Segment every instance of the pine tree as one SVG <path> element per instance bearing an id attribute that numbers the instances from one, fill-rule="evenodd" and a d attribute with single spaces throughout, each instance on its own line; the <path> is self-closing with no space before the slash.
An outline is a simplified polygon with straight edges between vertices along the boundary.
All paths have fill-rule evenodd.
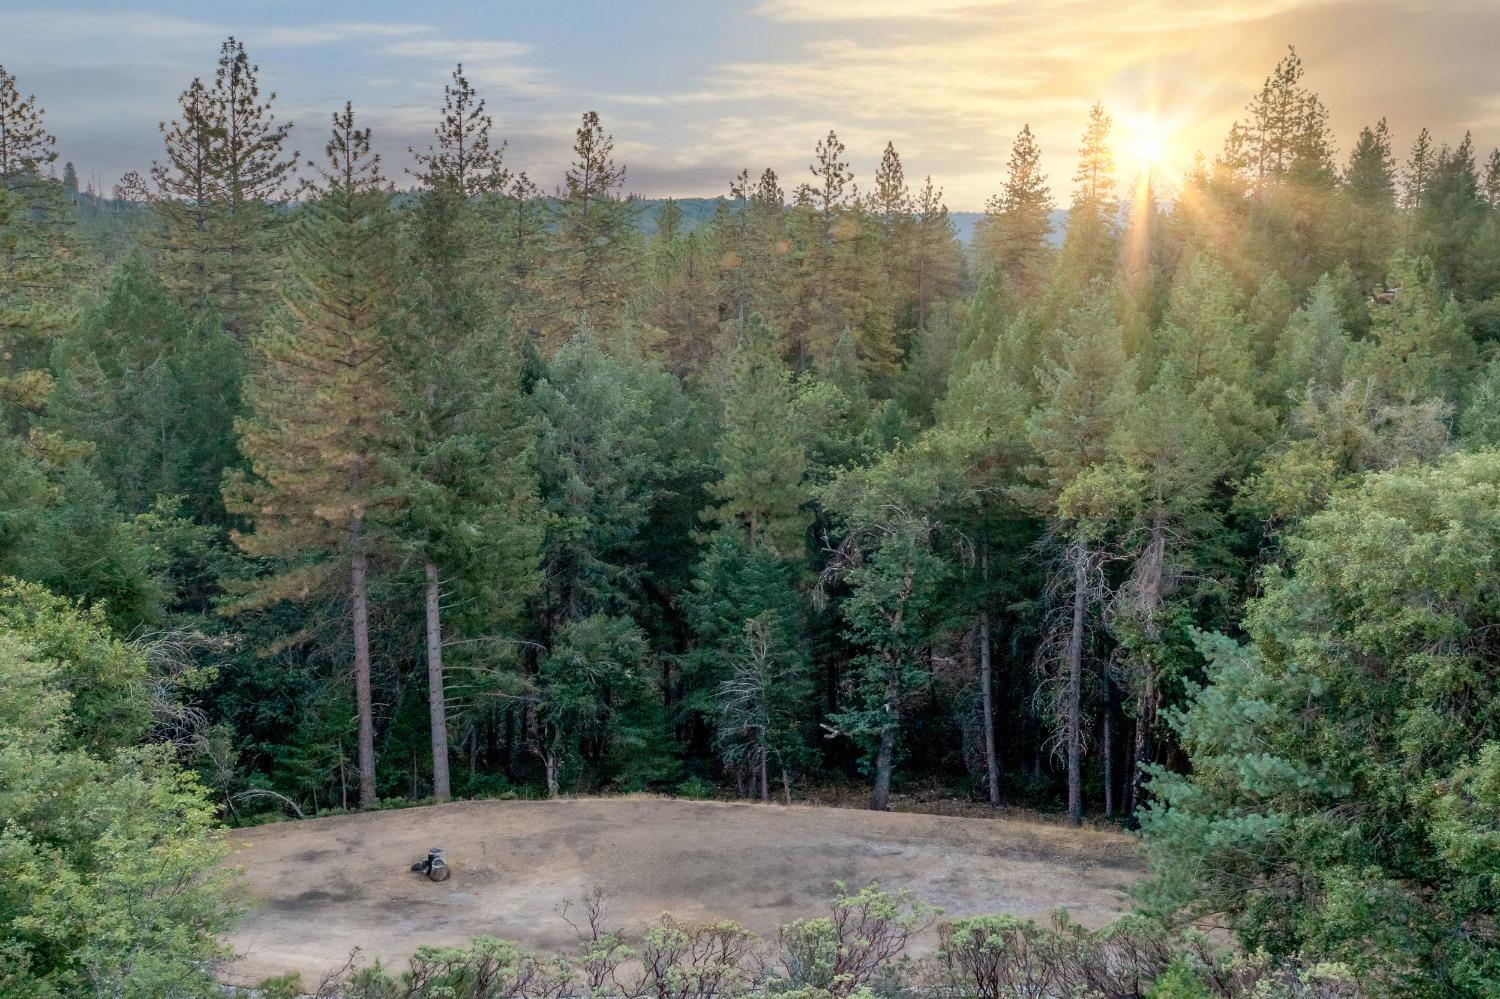
<path id="1" fill-rule="evenodd" d="M 68 299 L 79 251 L 73 233 L 73 212 L 60 183 L 49 175 L 56 159 L 55 138 L 46 130 L 43 113 L 34 95 L 22 96 L 15 77 L 0 67 L 0 425 L 23 422 L 23 414 L 39 410 L 53 385 L 45 363 L 50 344 L 70 322 Z"/>
<path id="2" fill-rule="evenodd" d="M 1099 103 L 1090 108 L 1089 120 L 1080 145 L 1077 169 L 1074 176 L 1075 185 L 1074 206 L 1089 205 L 1104 218 L 1113 218 L 1118 207 L 1115 195 L 1114 161 L 1111 140 L 1112 121 Z"/>
<path id="3" fill-rule="evenodd" d="M 1490 154 L 1486 161 L 1481 188 L 1486 202 L 1493 211 L 1500 211 L 1500 149 L 1492 149 Z"/>
<path id="4" fill-rule="evenodd" d="M 441 115 L 429 151 L 416 154 L 424 187 L 408 217 L 408 288 L 414 322 L 400 351 L 405 436 L 410 450 L 401 543 L 422 565 L 433 795 L 439 802 L 451 798 L 446 645 L 469 648 L 475 635 L 514 625 L 524 603 L 536 590 L 542 516 L 538 499 L 532 435 L 524 411 L 520 363 L 503 330 L 489 314 L 482 292 L 481 251 L 492 234 L 483 227 L 499 223 L 503 307 L 512 315 L 532 308 L 538 232 L 534 190 L 523 175 L 512 181 L 491 138 L 492 120 L 459 66 L 445 90 Z M 509 182 L 509 197 L 492 197 Z"/>
<path id="5" fill-rule="evenodd" d="M 245 394 L 251 411 L 239 426 L 250 473 L 233 475 L 226 484 L 226 505 L 254 526 L 235 539 L 248 554 L 273 560 L 274 574 L 255 582 L 241 606 L 256 607 L 284 599 L 300 599 L 331 586 L 348 595 L 352 617 L 353 667 L 359 723 L 358 749 L 361 808 L 376 802 L 374 730 L 368 615 L 368 561 L 386 542 L 385 511 L 394 503 L 395 408 L 399 400 L 391 368 L 393 327 L 398 320 L 396 289 L 398 250 L 396 222 L 370 146 L 370 132 L 356 127 L 351 105 L 333 115 L 333 131 L 313 199 L 305 205 L 292 230 L 284 308 L 251 341 L 253 363 Z"/>
<path id="6" fill-rule="evenodd" d="M 555 346 L 581 325 L 607 330 L 619 323 L 629 284 L 633 251 L 638 238 L 634 223 L 638 207 L 635 201 L 620 195 L 627 171 L 613 160 L 613 138 L 604 131 L 597 111 L 585 112 L 573 146 L 574 159 L 565 176 L 564 189 L 556 196 L 552 210 L 555 233 L 551 254 L 553 264 L 552 289 L 561 309 L 550 336 Z"/>
<path id="7" fill-rule="evenodd" d="M 1119 208 L 1115 193 L 1114 165 L 1110 141 L 1111 119 L 1097 103 L 1091 110 L 1088 124 L 1080 145 L 1078 168 L 1074 178 L 1076 184 L 1064 241 L 1048 292 L 1047 315 L 1056 317 L 1097 277 L 1106 276 L 1112 271 L 1117 253 L 1117 220 Z"/>
<path id="8" fill-rule="evenodd" d="M 1249 121 L 1245 128 L 1245 152 L 1256 186 L 1261 189 L 1289 179 L 1305 185 L 1326 186 L 1335 176 L 1331 161 L 1332 142 L 1326 109 L 1318 97 L 1302 85 L 1304 67 L 1294 48 L 1289 48 L 1288 55 L 1281 60 L 1247 107 Z"/>
<path id="9" fill-rule="evenodd" d="M 43 120 L 44 109 L 38 105 L 35 95 L 22 96 L 15 77 L 0 66 L 0 179 L 9 184 L 27 174 L 45 172 L 57 158 L 55 150 L 56 138 L 46 130 Z"/>
<path id="10" fill-rule="evenodd" d="M 262 101 L 258 78 L 259 67 L 250 63 L 242 44 L 231 37 L 223 45 L 211 100 L 218 132 L 215 161 L 223 195 L 221 245 L 224 254 L 225 285 L 218 307 L 229 328 L 242 335 L 255 326 L 275 281 L 276 258 L 281 240 L 278 206 L 289 194 L 298 154 L 283 150 L 293 125 L 276 122 L 271 110 L 277 96 L 272 92 Z"/>
<path id="11" fill-rule="evenodd" d="M 213 307 L 228 328 L 244 339 L 259 323 L 277 280 L 278 259 L 284 239 L 282 206 L 292 191 L 298 154 L 286 150 L 292 123 L 277 123 L 273 111 L 276 94 L 261 95 L 258 67 L 250 62 L 242 43 L 230 36 L 222 45 L 212 88 L 195 79 L 179 98 L 180 119 L 162 126 L 167 162 L 152 165 L 157 192 L 153 203 L 161 219 L 162 272 L 190 308 Z"/>
<path id="12" fill-rule="evenodd" d="M 1082 821 L 1082 773 L 1085 661 L 1089 617 L 1101 600 L 1100 540 L 1121 503 L 1123 494 L 1109 476 L 1094 471 L 1107 463 L 1114 427 L 1132 405 L 1134 370 L 1127 360 L 1113 297 L 1097 287 L 1084 304 L 1074 309 L 1039 371 L 1039 399 L 1029 419 L 1028 434 L 1041 464 L 1035 472 L 1037 508 L 1054 522 L 1063 548 L 1062 564 L 1053 585 L 1059 595 L 1055 641 L 1042 646 L 1043 669 L 1056 669 L 1062 674 L 1055 713 L 1061 723 L 1067 759 L 1069 815 L 1076 825 Z"/>
<path id="13" fill-rule="evenodd" d="M 497 313 L 514 333 L 532 338 L 539 337 L 549 321 L 552 306 L 546 294 L 549 212 L 541 190 L 523 171 L 512 177 L 502 196 L 484 200 L 481 209 L 487 216 L 484 223 L 493 236 L 494 274 Z M 482 253 L 485 247 L 475 248 Z"/>
<path id="14" fill-rule="evenodd" d="M 932 177 L 927 176 L 914 202 L 914 235 L 912 239 L 912 270 L 913 320 L 918 331 L 925 331 L 936 303 L 957 294 L 963 280 L 963 263 L 962 248 L 955 235 L 943 197 L 942 189 L 933 187 Z"/>
<path id="15" fill-rule="evenodd" d="M 1382 118 L 1374 128 L 1362 128 L 1351 154 L 1342 180 L 1351 205 L 1338 251 L 1364 287 L 1371 288 L 1384 279 L 1386 266 L 1394 249 L 1396 233 L 1397 183 L 1396 165 L 1386 120 Z"/>
<path id="16" fill-rule="evenodd" d="M 423 152 L 413 148 L 409 149 L 418 165 L 416 175 L 427 188 L 434 189 L 451 186 L 459 198 L 466 199 L 505 189 L 511 178 L 503 163 L 504 141 L 492 145 L 490 134 L 494 122 L 486 109 L 486 104 L 464 74 L 461 62 L 456 67 L 444 89 L 444 98 L 439 121 L 434 131 L 434 142 Z"/>
<path id="17" fill-rule="evenodd" d="M 1054 206 L 1040 167 L 1040 151 L 1027 124 L 1018 135 L 1009 159 L 1007 180 L 1002 193 L 989 199 L 980 232 L 976 233 L 982 262 L 1002 273 L 1024 299 L 1040 290 L 1051 255 L 1046 238 L 1052 232 L 1051 215 Z"/>
<path id="18" fill-rule="evenodd" d="M 162 278 L 185 306 L 195 310 L 208 309 L 216 299 L 220 277 L 215 241 L 222 195 L 214 161 L 216 124 L 208 93 L 200 80 L 196 78 L 178 98 L 180 117 L 171 124 L 161 123 L 167 162 L 153 164 L 151 174 L 157 190 L 150 203 L 161 222 L 159 253 Z"/>
<path id="19" fill-rule="evenodd" d="M 719 502 L 705 511 L 705 518 L 743 534 L 751 549 L 763 547 L 784 560 L 795 561 L 803 557 L 808 516 L 802 507 L 810 498 L 804 480 L 809 460 L 795 420 L 793 380 L 775 353 L 769 329 L 754 315 L 736 355 L 724 402 L 724 431 L 718 446 L 719 481 L 709 486 L 709 494 Z"/>
<path id="20" fill-rule="evenodd" d="M 828 359 L 839 334 L 851 326 L 850 296 L 856 290 L 848 288 L 837 277 L 845 259 L 853 253 L 859 235 L 852 190 L 853 175 L 845 158 L 845 144 L 832 131 L 815 146 L 814 161 L 808 168 L 813 180 L 797 187 L 794 217 L 797 233 L 799 271 L 796 282 L 796 303 L 788 335 L 798 369 Z"/>
<path id="21" fill-rule="evenodd" d="M 1406 165 L 1403 194 L 1403 206 L 1410 214 L 1421 207 L 1428 182 L 1435 164 L 1435 153 L 1429 131 L 1424 126 L 1414 143 Z"/>
<path id="22" fill-rule="evenodd" d="M 1388 209 L 1394 207 L 1396 192 L 1395 163 L 1387 121 L 1382 117 L 1373 129 L 1367 126 L 1361 129 L 1344 174 L 1344 183 L 1354 200 L 1363 207 Z"/>
<path id="23" fill-rule="evenodd" d="M 913 199 L 906 183 L 900 158 L 892 143 L 888 142 L 875 178 L 875 188 L 867 200 L 866 209 L 872 216 L 879 230 L 880 264 L 883 289 L 890 302 L 891 322 L 896 329 L 909 329 L 915 325 L 912 319 L 914 290 L 912 277 L 913 263 L 912 231 L 915 224 Z"/>

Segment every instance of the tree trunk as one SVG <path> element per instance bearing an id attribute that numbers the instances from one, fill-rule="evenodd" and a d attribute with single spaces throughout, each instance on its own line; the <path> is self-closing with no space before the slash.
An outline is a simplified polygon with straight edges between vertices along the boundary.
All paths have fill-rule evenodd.
<path id="1" fill-rule="evenodd" d="M 1153 671 L 1148 668 L 1145 672 L 1137 700 L 1131 779 L 1127 807 L 1133 815 L 1144 803 L 1145 766 L 1153 761 L 1154 753 L 1152 735 L 1156 710 L 1156 696 Z"/>
<path id="2" fill-rule="evenodd" d="M 1103 735 L 1102 750 L 1105 816 L 1110 818 L 1114 813 L 1114 783 L 1113 760 L 1114 755 L 1113 720 L 1114 697 L 1113 684 L 1107 684 L 1108 692 L 1103 720 Z"/>
<path id="3" fill-rule="evenodd" d="M 768 753 L 765 747 L 760 749 L 759 773 L 761 788 L 761 799 L 764 803 L 769 801 L 768 766 Z"/>
<path id="4" fill-rule="evenodd" d="M 440 600 L 440 582 L 437 566 L 428 560 L 425 565 L 426 583 L 426 632 L 433 781 L 433 799 L 438 802 L 445 802 L 451 799 L 442 640 Z"/>
<path id="5" fill-rule="evenodd" d="M 980 660 L 980 677 L 985 753 L 989 800 L 991 808 L 998 807 L 1000 803 L 999 772 L 994 725 L 990 614 L 988 605 L 989 557 L 987 538 L 981 540 L 981 554 L 982 576 L 986 586 L 981 598 L 981 607 L 979 620 Z"/>
<path id="6" fill-rule="evenodd" d="M 355 517 L 352 528 L 351 589 L 355 654 L 355 678 L 358 730 L 359 805 L 363 810 L 376 804 L 371 671 L 368 628 L 367 565 L 363 542 L 362 518 Z"/>
<path id="7" fill-rule="evenodd" d="M 1069 816 L 1074 825 L 1081 825 L 1083 812 L 1081 777 L 1082 748 L 1081 743 L 1082 671 L 1082 651 L 1087 593 L 1087 560 L 1080 546 L 1074 556 L 1074 592 L 1072 625 L 1067 651 L 1068 678 L 1067 697 L 1067 739 L 1068 807 Z"/>
<path id="8" fill-rule="evenodd" d="M 789 771 L 784 767 L 781 770 L 781 774 L 784 796 L 784 803 L 789 806 L 792 804 L 790 784 L 791 784 Z"/>
<path id="9" fill-rule="evenodd" d="M 875 779 L 870 808 L 879 811 L 888 810 L 890 789 L 894 765 L 894 757 L 899 725 L 897 710 L 900 696 L 899 662 L 889 667 L 891 673 L 888 683 L 885 723 L 882 727 L 879 745 L 875 762 Z"/>
<path id="10" fill-rule="evenodd" d="M 548 798 L 554 800 L 560 798 L 559 767 L 559 762 L 556 756 L 549 752 L 543 752 L 543 758 Z"/>

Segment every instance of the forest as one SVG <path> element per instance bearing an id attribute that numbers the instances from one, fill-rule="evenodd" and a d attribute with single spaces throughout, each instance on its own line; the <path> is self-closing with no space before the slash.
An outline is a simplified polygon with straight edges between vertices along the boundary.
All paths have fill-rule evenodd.
<path id="1" fill-rule="evenodd" d="M 508 168 L 503 125 L 459 66 L 432 108 L 432 137 L 405 169 L 382 164 L 353 105 L 293 128 L 233 37 L 182 91 L 156 161 L 107 192 L 81 188 L 26 83 L 0 69 L 0 860 L 0 996 L 189 995 L 223 921 L 216 827 L 416 803 L 640 791 L 787 802 L 853 798 L 881 811 L 949 798 L 1137 829 L 1153 872 L 1139 905 L 1167 919 L 1203 921 L 1271 959 L 1342 963 L 1371 995 L 1495 996 L 1500 977 L 1500 162 L 1465 136 L 1393 136 L 1384 119 L 1363 126 L 1345 152 L 1295 50 L 1274 67 L 1218 150 L 1175 176 L 1117 171 L 1110 108 L 1092 107 L 1073 178 L 1043 177 L 1037 134 L 1022 128 L 971 240 L 961 243 L 936 180 L 909 170 L 889 143 L 872 178 L 854 178 L 839 135 L 809 136 L 809 169 L 798 178 L 747 167 L 705 214 L 632 196 L 607 123 L 583 113 L 569 162 L 545 179 Z"/>

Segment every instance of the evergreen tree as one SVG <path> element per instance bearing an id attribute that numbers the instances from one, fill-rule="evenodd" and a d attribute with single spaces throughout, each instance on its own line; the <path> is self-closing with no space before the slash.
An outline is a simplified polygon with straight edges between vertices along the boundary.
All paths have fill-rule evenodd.
<path id="1" fill-rule="evenodd" d="M 235 536 L 246 553 L 271 560 L 271 573 L 255 581 L 240 606 L 262 606 L 284 599 L 302 599 L 331 587 L 348 595 L 352 620 L 353 668 L 359 724 L 359 803 L 367 808 L 376 802 L 374 734 L 368 601 L 368 560 L 387 541 L 383 513 L 395 500 L 395 408 L 398 402 L 391 365 L 394 328 L 399 316 L 396 296 L 397 230 L 388 195 L 382 191 L 377 157 L 371 153 L 369 130 L 357 128 L 351 105 L 335 115 L 318 187 L 293 227 L 284 307 L 252 340 L 252 361 L 246 392 L 250 413 L 239 425 L 250 472 L 232 474 L 226 485 L 226 505 L 253 525 L 253 531 Z"/>
<path id="2" fill-rule="evenodd" d="M 61 185 L 50 174 L 56 158 L 55 139 L 45 128 L 43 113 L 34 95 L 22 96 L 15 77 L 0 66 L 0 426 L 22 424 L 25 414 L 42 408 L 53 382 L 44 365 L 51 344 L 71 320 L 68 308 L 78 249 L 72 230 L 73 212 Z"/>
<path id="3" fill-rule="evenodd" d="M 1353 373 L 1368 380 L 1387 400 L 1455 398 L 1473 364 L 1475 348 L 1456 302 L 1445 292 L 1430 259 L 1398 254 L 1392 265 L 1391 284 L 1399 289 L 1389 303 L 1374 306 L 1369 342 L 1362 348 Z"/>
<path id="4" fill-rule="evenodd" d="M 38 105 L 35 95 L 22 95 L 15 76 L 0 66 L 0 177 L 9 183 L 29 173 L 39 173 L 49 168 L 58 156 L 55 150 L 56 138 L 46 130 L 43 120 L 44 109 Z"/>
<path id="5" fill-rule="evenodd" d="M 486 104 L 464 74 L 461 62 L 456 67 L 444 89 L 444 98 L 438 124 L 434 130 L 434 141 L 425 152 L 409 148 L 418 166 L 415 174 L 428 189 L 451 187 L 458 198 L 467 199 L 505 189 L 511 178 L 503 163 L 504 141 L 492 145 L 490 134 L 494 119 L 487 113 Z"/>
<path id="6" fill-rule="evenodd" d="M 988 201 L 981 230 L 976 235 L 981 261 L 1004 275 L 1018 294 L 1026 299 L 1040 289 L 1050 258 L 1047 238 L 1052 229 L 1050 216 L 1054 206 L 1040 167 L 1040 151 L 1027 124 L 1018 135 L 1009 158 L 1007 179 L 1003 191 Z"/>
<path id="7" fill-rule="evenodd" d="M 926 330 L 935 305 L 941 301 L 956 295 L 963 279 L 963 263 L 962 248 L 955 236 L 941 188 L 934 188 L 932 178 L 928 175 L 917 195 L 913 207 L 912 272 L 913 321 L 918 331 Z"/>
<path id="8" fill-rule="evenodd" d="M 854 196 L 852 173 L 845 158 L 845 145 L 832 130 L 825 139 L 818 141 L 809 171 L 813 180 L 797 187 L 794 217 L 798 258 L 794 305 L 787 333 L 791 354 L 798 371 L 831 358 L 839 336 L 847 329 L 854 340 L 861 291 L 858 276 L 851 273 L 857 268 L 860 237 L 859 209 Z"/>
<path id="9" fill-rule="evenodd" d="M 75 330 L 56 345 L 50 362 L 59 379 L 46 408 L 44 426 L 68 437 L 90 443 L 94 449 L 93 466 L 127 511 L 146 514 L 163 496 L 180 498 L 185 514 L 199 523 L 224 523 L 220 487 L 224 470 L 238 462 L 233 423 L 239 409 L 242 354 L 233 336 L 207 316 L 188 317 L 141 257 L 132 257 L 115 275 L 98 303 L 84 311 Z"/>
<path id="10" fill-rule="evenodd" d="M 735 354 L 734 367 L 725 397 L 724 429 L 718 445 L 718 465 L 723 477 L 708 489 L 718 503 L 705 512 L 705 517 L 743 534 L 751 548 L 763 547 L 785 560 L 796 561 L 803 555 L 808 517 L 803 508 L 810 498 L 804 481 L 809 463 L 796 418 L 793 379 L 774 352 L 770 331 L 756 317 L 752 317 L 745 340 Z"/>
<path id="11" fill-rule="evenodd" d="M 1134 370 L 1127 360 L 1112 296 L 1097 287 L 1084 304 L 1074 309 L 1039 371 L 1039 397 L 1027 429 L 1040 464 L 1035 473 L 1037 507 L 1054 522 L 1065 552 L 1056 587 L 1060 595 L 1056 642 L 1043 648 L 1044 668 L 1060 670 L 1063 677 L 1055 713 L 1062 727 L 1067 759 L 1069 813 L 1075 823 L 1082 823 L 1083 705 L 1089 616 L 1101 598 L 1099 583 L 1100 544 L 1104 530 L 1116 514 L 1123 497 L 1114 483 L 1093 473 L 1108 460 L 1111 437 L 1119 419 L 1132 405 Z"/>
<path id="12" fill-rule="evenodd" d="M 1500 462 L 1493 453 L 1453 456 L 1440 465 L 1371 476 L 1304 523 L 1289 544 L 1289 566 L 1265 576 L 1263 593 L 1248 606 L 1244 645 L 1221 635 L 1203 635 L 1198 646 L 1209 663 L 1208 679 L 1173 722 L 1193 765 L 1188 775 L 1157 769 L 1151 789 L 1159 798 L 1142 818 L 1146 845 L 1156 876 L 1149 899 L 1158 908 L 1225 918 L 1249 945 L 1280 953 L 1317 953 L 1349 964 L 1376 995 L 1479 996 L 1487 993 L 1495 975 L 1494 883 L 1481 855 L 1482 768 L 1494 764 L 1497 692 L 1486 639 L 1495 607 L 1493 574 L 1482 567 L 1494 545 L 1494 494 Z"/>
<path id="13" fill-rule="evenodd" d="M 458 67 L 445 89 L 443 108 L 428 152 L 416 154 L 424 186 L 408 216 L 408 281 L 412 322 L 400 351 L 405 439 L 409 450 L 401 544 L 422 565 L 433 798 L 442 802 L 451 796 L 446 646 L 455 645 L 466 660 L 505 661 L 498 633 L 515 626 L 526 600 L 537 590 L 542 514 L 538 498 L 532 434 L 522 395 L 520 362 L 502 330 L 487 313 L 478 265 L 489 222 L 516 227 L 503 235 L 502 254 L 531 252 L 529 227 L 531 206 L 488 200 L 510 180 L 501 160 L 503 144 L 492 144 L 486 106 Z M 516 257 L 502 279 L 516 282 L 512 308 L 526 308 L 531 261 Z M 528 197 L 527 181 L 510 193 Z"/>
<path id="14" fill-rule="evenodd" d="M 557 194 L 552 208 L 555 236 L 550 254 L 553 265 L 551 287 L 560 309 L 551 334 L 553 344 L 559 344 L 580 325 L 606 330 L 618 324 L 631 275 L 631 263 L 637 235 L 634 223 L 638 205 L 619 193 L 625 179 L 625 168 L 613 160 L 613 138 L 604 131 L 597 111 L 585 112 L 573 146 L 574 159 L 565 176 L 564 189 Z"/>
<path id="15" fill-rule="evenodd" d="M 162 272 L 189 307 L 212 306 L 226 325 L 243 339 L 259 324 L 276 283 L 283 237 L 282 208 L 293 184 L 298 153 L 285 151 L 292 123 L 277 123 L 273 111 L 276 94 L 261 95 L 257 66 L 250 62 L 242 43 L 231 37 L 222 44 L 212 88 L 195 79 L 179 98 L 181 117 L 170 125 L 162 124 L 167 162 L 152 165 L 157 194 L 153 202 L 161 218 Z"/>
<path id="16" fill-rule="evenodd" d="M 1414 143 L 1406 165 L 1403 194 L 1403 207 L 1411 214 L 1421 207 L 1429 180 L 1434 167 L 1435 153 L 1429 131 L 1424 127 L 1419 133 Z"/>

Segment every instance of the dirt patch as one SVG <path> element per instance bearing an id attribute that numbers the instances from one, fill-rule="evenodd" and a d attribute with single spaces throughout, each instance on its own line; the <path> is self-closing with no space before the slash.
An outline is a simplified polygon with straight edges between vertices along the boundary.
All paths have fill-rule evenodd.
<path id="1" fill-rule="evenodd" d="M 238 956 L 230 980 L 243 983 L 295 970 L 311 983 L 343 963 L 357 946 L 364 957 L 398 965 L 420 944 L 460 944 L 478 933 L 508 938 L 541 952 L 568 948 L 576 939 L 561 910 L 598 884 L 610 894 L 610 923 L 633 933 L 664 910 L 689 918 L 733 918 L 765 937 L 793 918 L 822 913 L 837 881 L 907 889 L 953 916 L 999 911 L 1041 918 L 1060 905 L 1087 925 L 1099 925 L 1127 907 L 1125 891 L 1144 871 L 1131 838 L 1117 833 L 1019 821 L 636 797 L 545 802 L 474 802 L 284 823 L 233 832 L 231 864 L 245 868 L 242 892 L 252 909 L 227 940 Z M 432 846 L 442 846 L 455 873 L 437 885 L 408 870 Z"/>

